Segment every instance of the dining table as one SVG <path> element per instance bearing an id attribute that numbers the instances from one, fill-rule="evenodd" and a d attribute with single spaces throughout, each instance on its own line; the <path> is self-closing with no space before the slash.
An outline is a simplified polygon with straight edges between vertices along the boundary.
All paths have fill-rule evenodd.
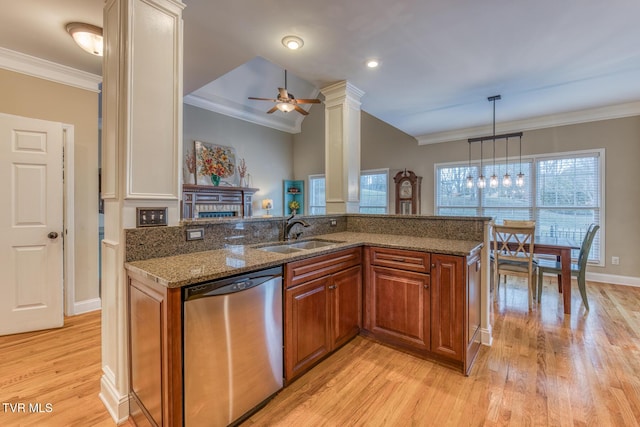
<path id="1" fill-rule="evenodd" d="M 565 314 L 571 314 L 571 251 L 575 249 L 580 249 L 580 245 L 570 238 L 561 236 L 534 235 L 534 248 L 533 252 L 537 254 L 554 255 L 561 265 L 561 274 L 558 275 L 558 288 L 563 296 L 563 305 Z M 517 242 L 514 242 L 507 245 L 512 248 L 517 247 Z"/>

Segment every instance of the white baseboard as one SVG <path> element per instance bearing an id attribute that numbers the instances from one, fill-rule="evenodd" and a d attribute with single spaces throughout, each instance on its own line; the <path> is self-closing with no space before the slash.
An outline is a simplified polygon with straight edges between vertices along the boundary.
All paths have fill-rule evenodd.
<path id="1" fill-rule="evenodd" d="M 73 311 L 70 315 L 76 315 L 98 310 L 102 309 L 101 308 L 101 300 L 102 299 L 98 298 L 91 299 L 82 301 L 74 302 L 73 307 Z"/>
<path id="2" fill-rule="evenodd" d="M 636 287 L 640 287 L 640 277 L 636 277 L 615 275 L 598 273 L 591 273 L 587 272 L 586 276 L 586 280 L 595 282 L 612 284 Z"/>
<path id="3" fill-rule="evenodd" d="M 100 383 L 101 385 L 101 390 L 99 394 L 99 397 L 108 411 L 114 421 L 118 426 L 129 418 L 129 395 L 121 396 L 109 380 L 106 374 L 101 377 Z"/>
<path id="4" fill-rule="evenodd" d="M 491 327 L 487 328 L 482 328 L 480 329 L 481 339 L 481 343 L 482 345 L 491 346 L 492 344 L 492 332 Z"/>

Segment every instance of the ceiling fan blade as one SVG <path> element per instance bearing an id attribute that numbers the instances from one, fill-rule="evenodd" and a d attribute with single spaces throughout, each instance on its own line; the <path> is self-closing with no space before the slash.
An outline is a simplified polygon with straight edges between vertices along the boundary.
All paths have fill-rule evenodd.
<path id="1" fill-rule="evenodd" d="M 309 114 L 308 112 L 297 105 L 295 105 L 294 108 L 296 111 L 304 115 L 308 115 Z"/>
<path id="2" fill-rule="evenodd" d="M 275 112 L 278 109 L 277 106 L 275 106 L 266 112 L 268 113 L 266 114 L 271 114 Z"/>
<path id="3" fill-rule="evenodd" d="M 296 99 L 297 103 L 302 104 L 317 104 L 322 102 L 318 99 Z"/>
<path id="4" fill-rule="evenodd" d="M 274 102 L 280 102 L 277 99 L 265 98 L 252 97 L 248 97 L 248 99 L 255 100 L 269 101 Z"/>

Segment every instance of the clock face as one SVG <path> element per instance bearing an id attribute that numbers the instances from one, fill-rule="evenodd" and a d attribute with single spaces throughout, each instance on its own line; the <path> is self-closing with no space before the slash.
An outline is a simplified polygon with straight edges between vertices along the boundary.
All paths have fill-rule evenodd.
<path id="1" fill-rule="evenodd" d="M 404 181 L 401 183 L 400 190 L 400 197 L 403 198 L 411 198 L 412 196 L 412 186 L 410 182 L 408 181 Z"/>

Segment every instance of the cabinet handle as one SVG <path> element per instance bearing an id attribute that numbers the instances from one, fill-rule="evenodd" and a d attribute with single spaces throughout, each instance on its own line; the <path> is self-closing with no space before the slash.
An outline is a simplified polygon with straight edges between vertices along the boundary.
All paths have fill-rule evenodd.
<path id="1" fill-rule="evenodd" d="M 335 289 L 338 287 L 335 285 L 332 285 L 328 286 L 328 289 Z"/>
<path id="2" fill-rule="evenodd" d="M 405 259 L 403 258 L 393 258 L 392 260 L 396 262 L 404 263 L 405 261 Z"/>

